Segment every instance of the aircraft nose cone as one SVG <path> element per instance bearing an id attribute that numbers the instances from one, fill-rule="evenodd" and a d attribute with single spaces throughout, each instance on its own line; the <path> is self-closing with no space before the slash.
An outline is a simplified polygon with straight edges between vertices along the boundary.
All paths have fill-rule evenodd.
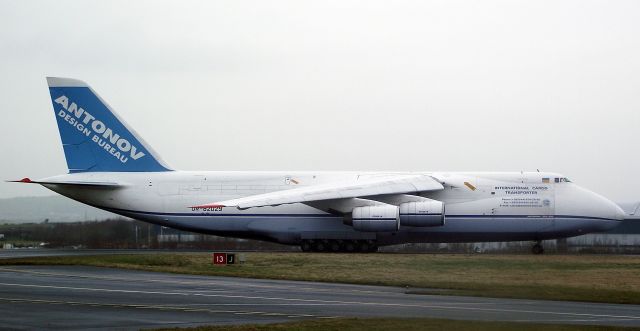
<path id="1" fill-rule="evenodd" d="M 626 214 L 622 208 L 615 203 L 608 199 L 595 193 L 591 192 L 591 202 L 586 202 L 591 205 L 593 216 L 596 216 L 612 220 L 620 221 L 625 219 Z"/>
<path id="2" fill-rule="evenodd" d="M 602 228 L 599 231 L 606 231 L 611 230 L 615 228 L 620 225 L 621 221 L 625 219 L 626 214 L 623 209 L 616 204 L 609 200 L 601 196 L 602 202 L 602 206 L 601 208 L 604 212 L 606 209 L 605 216 L 606 218 L 611 219 L 598 227 Z"/>
<path id="3" fill-rule="evenodd" d="M 583 233 L 594 232 L 601 232 L 611 230 L 617 227 L 625 217 L 625 213 L 619 206 L 608 199 L 598 194 L 583 188 L 575 185 L 565 187 L 567 188 L 556 195 L 556 215 L 576 215 L 585 217 L 580 226 Z"/>
<path id="4" fill-rule="evenodd" d="M 621 221 L 625 219 L 626 214 L 622 208 L 615 203 L 608 199 L 602 196 L 597 195 L 597 199 L 599 200 L 597 204 L 598 208 L 602 211 L 602 216 L 612 220 Z"/>
<path id="5" fill-rule="evenodd" d="M 616 203 L 615 208 L 614 216 L 613 218 L 620 221 L 624 220 L 626 218 L 626 214 L 624 210 L 619 206 Z"/>

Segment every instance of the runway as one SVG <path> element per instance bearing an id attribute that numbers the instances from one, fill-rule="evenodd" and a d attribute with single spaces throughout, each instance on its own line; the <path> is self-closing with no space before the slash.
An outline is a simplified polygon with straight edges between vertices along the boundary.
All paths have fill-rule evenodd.
<path id="1" fill-rule="evenodd" d="M 429 317 L 455 319 L 512 321 L 640 326 L 640 305 L 626 305 L 486 298 L 451 296 L 406 294 L 403 288 L 270 280 L 181 275 L 105 268 L 70 266 L 6 266 L 0 268 L 0 329 L 130 329 L 218 324 L 262 323 L 309 319 L 321 319 L 352 316 L 363 317 Z"/>

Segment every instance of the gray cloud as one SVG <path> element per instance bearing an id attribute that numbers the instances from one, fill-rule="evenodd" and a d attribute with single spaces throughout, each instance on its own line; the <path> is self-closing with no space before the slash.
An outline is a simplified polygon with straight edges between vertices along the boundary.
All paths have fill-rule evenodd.
<path id="1" fill-rule="evenodd" d="M 636 132 L 640 119 L 640 51 L 638 1 L 429 1 L 344 1 L 322 2 L 280 1 L 133 1 L 32 1 L 0 1 L 0 92 L 3 108 L 0 174 L 6 179 L 49 176 L 67 172 L 44 77 L 51 74 L 87 80 L 173 167 L 188 170 L 441 170 L 516 171 L 538 169 L 563 173 L 577 182 L 615 200 L 638 200 Z M 1 183 L 0 197 L 47 194 L 47 190 Z"/>

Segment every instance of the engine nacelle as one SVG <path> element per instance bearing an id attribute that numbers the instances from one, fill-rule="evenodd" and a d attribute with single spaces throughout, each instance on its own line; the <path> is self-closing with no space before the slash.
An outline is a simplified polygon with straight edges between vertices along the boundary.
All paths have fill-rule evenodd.
<path id="1" fill-rule="evenodd" d="M 443 226 L 445 223 L 445 214 L 444 203 L 440 201 L 432 200 L 431 201 L 411 202 L 400 204 L 399 208 L 400 222 L 402 226 L 425 227 Z"/>
<path id="2" fill-rule="evenodd" d="M 354 229 L 358 231 L 377 232 L 393 232 L 398 231 L 400 226 L 399 207 L 390 205 L 384 205 L 382 206 L 367 206 L 354 208 L 352 214 L 352 225 Z"/>

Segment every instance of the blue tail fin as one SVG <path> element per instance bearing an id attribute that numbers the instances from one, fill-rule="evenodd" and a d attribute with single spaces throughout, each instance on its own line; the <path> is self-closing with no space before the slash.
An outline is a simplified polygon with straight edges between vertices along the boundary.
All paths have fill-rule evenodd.
<path id="1" fill-rule="evenodd" d="M 170 170 L 146 143 L 84 82 L 73 79 L 48 77 L 47 80 L 68 167 L 69 172 L 153 172 Z"/>

